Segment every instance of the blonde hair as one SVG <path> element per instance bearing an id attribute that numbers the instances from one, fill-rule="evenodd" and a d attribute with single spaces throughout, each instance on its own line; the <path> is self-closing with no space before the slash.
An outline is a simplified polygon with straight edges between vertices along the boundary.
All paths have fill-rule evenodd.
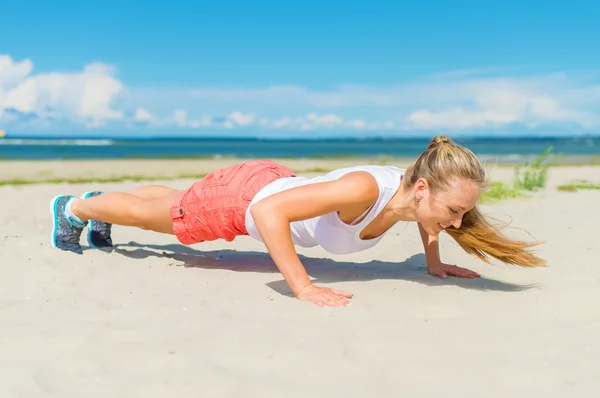
<path id="1" fill-rule="evenodd" d="M 447 136 L 441 135 L 433 138 L 429 144 L 427 150 L 412 164 L 408 167 L 405 173 L 408 188 L 413 187 L 419 178 L 425 178 L 433 195 L 437 192 L 449 190 L 452 182 L 457 179 L 473 181 L 483 189 L 487 187 L 486 174 L 485 168 L 472 151 L 456 143 Z M 477 206 L 464 215 L 460 228 L 449 227 L 444 230 L 468 253 L 490 264 L 489 255 L 507 264 L 512 264 L 527 267 L 537 267 L 545 265 L 545 261 L 533 254 L 529 249 L 543 242 L 535 242 L 531 243 L 509 239 L 500 232 L 500 227 L 491 223 L 480 211 Z"/>

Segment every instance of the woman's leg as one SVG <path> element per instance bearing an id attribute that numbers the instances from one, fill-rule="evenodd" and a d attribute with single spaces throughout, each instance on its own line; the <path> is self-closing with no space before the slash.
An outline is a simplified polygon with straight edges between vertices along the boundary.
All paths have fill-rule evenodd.
<path id="1" fill-rule="evenodd" d="M 112 236 L 111 238 L 112 228 L 112 224 L 98 220 L 93 219 L 89 219 L 87 238 L 89 246 L 95 248 L 109 248 L 113 247 Z M 157 199 L 178 191 L 162 185 L 145 185 L 125 192 L 143 199 Z M 82 199 L 86 200 L 86 199 L 100 195 L 101 195 L 105 192 L 99 191 L 91 191 L 83 194 Z"/>
<path id="2" fill-rule="evenodd" d="M 144 185 L 125 192 L 143 199 L 151 199 L 164 197 L 175 192 L 179 193 L 180 192 L 171 188 L 161 185 Z"/>
<path id="3" fill-rule="evenodd" d="M 135 190 L 140 197 L 132 193 L 118 192 L 110 192 L 84 199 L 73 199 L 70 208 L 71 212 L 84 223 L 91 219 L 115 225 L 132 226 L 147 230 L 163 233 L 173 234 L 172 221 L 170 214 L 170 208 L 179 191 L 173 190 L 163 191 L 161 196 L 155 196 L 156 190 L 152 188 L 148 189 L 142 187 Z"/>
<path id="4" fill-rule="evenodd" d="M 84 199 L 78 199 L 69 195 L 56 196 L 51 203 L 51 211 L 53 218 L 53 226 L 51 242 L 54 247 L 81 254 L 82 250 L 79 242 L 82 231 L 90 219 L 96 226 L 89 234 L 88 241 L 102 242 L 102 245 L 90 245 L 94 247 L 102 247 L 113 246 L 110 237 L 110 228 L 112 224 L 127 226 L 133 226 L 162 233 L 173 234 L 173 227 L 170 215 L 170 207 L 180 191 L 158 186 L 144 186 L 128 192 L 111 192 L 88 196 Z"/>

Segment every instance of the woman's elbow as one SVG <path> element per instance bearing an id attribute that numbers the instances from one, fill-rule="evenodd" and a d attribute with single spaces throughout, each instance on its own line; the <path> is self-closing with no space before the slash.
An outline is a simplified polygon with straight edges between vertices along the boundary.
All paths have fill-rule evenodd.
<path id="1" fill-rule="evenodd" d="M 282 215 L 275 209 L 274 209 L 272 205 L 267 201 L 262 201 L 255 203 L 250 209 L 250 213 L 253 218 L 255 222 L 260 222 L 269 219 L 277 218 L 277 215 Z"/>
<path id="2" fill-rule="evenodd" d="M 254 204 L 253 204 L 250 209 L 250 213 L 254 220 L 257 221 L 260 219 L 265 212 L 264 205 L 262 202 L 258 202 Z"/>
<path id="3" fill-rule="evenodd" d="M 253 205 L 250 209 L 250 213 L 257 228 L 264 233 L 275 230 L 279 231 L 283 228 L 289 227 L 289 220 L 283 215 L 281 211 L 278 211 L 268 204 L 265 204 L 260 202 Z"/>

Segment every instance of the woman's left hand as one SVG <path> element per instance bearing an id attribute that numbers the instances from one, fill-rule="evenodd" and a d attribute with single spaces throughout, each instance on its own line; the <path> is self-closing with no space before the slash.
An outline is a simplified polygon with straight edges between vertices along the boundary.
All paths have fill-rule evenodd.
<path id="1" fill-rule="evenodd" d="M 463 278 L 473 278 L 480 277 L 480 274 L 465 268 L 458 267 L 458 266 L 441 263 L 437 264 L 428 266 L 428 272 L 432 275 L 437 276 L 441 278 L 445 278 L 450 275 Z"/>

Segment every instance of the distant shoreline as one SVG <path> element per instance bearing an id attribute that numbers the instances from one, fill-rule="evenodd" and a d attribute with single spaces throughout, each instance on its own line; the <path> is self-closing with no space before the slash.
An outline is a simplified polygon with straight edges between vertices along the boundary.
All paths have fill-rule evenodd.
<path id="1" fill-rule="evenodd" d="M 274 157 L 220 155 L 176 156 L 143 156 L 111 157 L 90 157 L 85 159 L 77 158 L 4 158 L 0 156 L 0 165 L 9 162 L 113 162 L 117 161 L 122 162 L 151 161 L 165 162 L 172 161 L 241 161 L 256 159 L 268 159 L 289 162 L 303 161 L 326 162 L 333 160 L 358 164 L 370 163 L 385 164 L 391 164 L 412 162 L 417 157 L 403 156 L 373 155 L 341 154 L 337 155 L 278 156 Z M 493 163 L 503 167 L 511 167 L 520 166 L 535 159 L 538 155 L 534 154 L 523 155 L 519 154 L 491 155 L 478 155 L 483 163 Z M 577 166 L 588 165 L 593 166 L 600 165 L 600 155 L 550 155 L 552 164 L 563 166 Z"/>
<path id="2" fill-rule="evenodd" d="M 245 136 L 226 136 L 221 135 L 203 136 L 189 136 L 183 135 L 177 136 L 169 134 L 150 136 L 119 136 L 103 135 L 99 136 L 70 134 L 54 135 L 16 135 L 7 133 L 3 138 L 8 139 L 39 140 L 106 140 L 125 141 L 164 140 L 175 141 L 179 140 L 202 141 L 277 141 L 281 142 L 300 141 L 414 141 L 429 142 L 435 135 L 447 135 L 456 141 L 491 140 L 559 140 L 600 139 L 600 134 L 593 134 L 539 135 L 467 135 L 444 133 L 426 135 L 408 135 L 400 136 L 396 135 L 350 136 L 339 135 L 301 136 L 292 135 L 288 137 L 251 135 Z"/>

